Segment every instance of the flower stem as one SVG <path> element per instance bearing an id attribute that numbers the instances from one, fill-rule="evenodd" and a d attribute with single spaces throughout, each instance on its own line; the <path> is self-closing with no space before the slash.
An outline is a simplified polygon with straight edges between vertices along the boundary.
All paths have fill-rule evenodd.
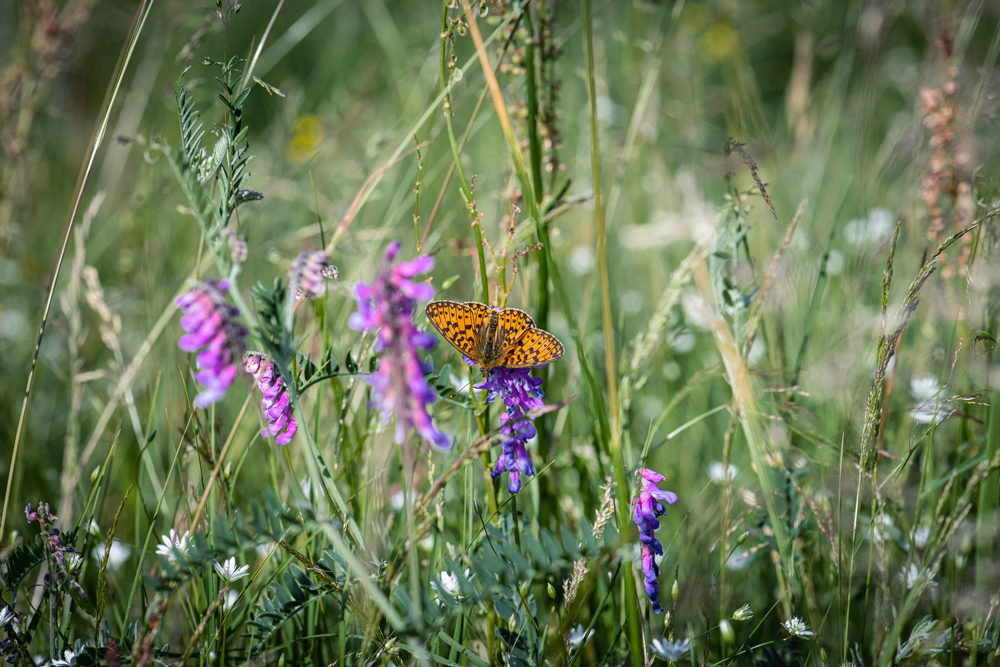
<path id="1" fill-rule="evenodd" d="M 629 525 L 628 512 L 630 507 L 620 429 L 620 406 L 618 400 L 617 376 L 607 257 L 607 233 L 601 194 L 600 163 L 597 124 L 595 72 L 591 4 L 590 0 L 583 0 L 582 6 L 587 70 L 587 82 L 590 111 L 589 117 L 595 219 L 597 227 L 599 272 L 601 281 L 602 319 L 605 343 L 605 356 L 607 383 L 607 400 L 609 412 L 609 444 L 617 487 L 619 523 L 622 528 Z M 625 596 L 624 602 L 628 625 L 627 632 L 633 666 L 639 667 L 643 666 L 643 655 L 635 577 L 632 563 L 625 563 L 623 583 Z"/>

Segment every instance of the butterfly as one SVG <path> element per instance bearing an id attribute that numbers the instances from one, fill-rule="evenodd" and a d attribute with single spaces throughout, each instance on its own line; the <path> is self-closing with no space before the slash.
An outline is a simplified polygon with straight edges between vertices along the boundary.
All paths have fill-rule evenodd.
<path id="1" fill-rule="evenodd" d="M 480 365 L 484 374 L 488 374 L 493 367 L 521 368 L 545 365 L 560 358 L 564 353 L 564 346 L 554 335 L 535 327 L 533 320 L 527 313 L 514 308 L 500 309 L 476 302 L 461 303 L 452 301 L 440 300 L 429 303 L 426 308 L 427 317 L 444 338 L 466 357 Z"/>

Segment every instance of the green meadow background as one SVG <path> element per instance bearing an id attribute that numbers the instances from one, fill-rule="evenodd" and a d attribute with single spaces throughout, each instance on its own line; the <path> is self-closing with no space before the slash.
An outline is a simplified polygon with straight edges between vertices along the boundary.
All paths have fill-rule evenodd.
<path id="1" fill-rule="evenodd" d="M 997 259 L 1000 9 L 976 2 L 594 2 L 485 2 L 474 7 L 491 64 L 504 55 L 496 76 L 528 172 L 538 172 L 553 283 L 541 282 L 538 249 L 518 258 L 514 278 L 509 259 L 539 238 L 469 31 L 442 40 L 442 15 L 458 17 L 461 3 L 326 0 L 246 3 L 226 24 L 211 2 L 160 0 L 150 5 L 94 0 L 0 2 L 0 469 L 6 490 L 4 548 L 37 534 L 22 509 L 47 501 L 85 560 L 79 581 L 91 600 L 103 599 L 110 636 L 148 632 L 152 603 L 169 600 L 155 643 L 191 664 L 650 664 L 658 659 L 652 640 L 691 641 L 680 664 L 987 664 L 1000 648 L 998 529 L 1000 271 Z M 491 481 L 478 457 L 459 458 L 482 433 L 497 428 L 498 407 L 476 418 L 462 397 L 470 379 L 457 353 L 442 341 L 431 355 L 443 391 L 433 410 L 436 424 L 456 440 L 452 453 L 433 452 L 414 434 L 396 446 L 359 376 L 332 379 L 304 393 L 301 407 L 333 481 L 371 545 L 340 571 L 363 615 L 313 574 L 308 599 L 260 646 L 251 619 L 287 575 L 345 544 L 331 539 L 341 524 L 303 528 L 267 558 L 248 541 L 225 552 L 252 566 L 232 615 L 209 607 L 220 589 L 211 561 L 166 593 L 136 573 L 164 573 L 152 550 L 170 527 L 202 534 L 221 553 L 211 521 L 238 527 L 270 493 L 290 504 L 306 493 L 320 523 L 336 512 L 319 492 L 313 455 L 301 432 L 287 450 L 260 436 L 259 392 L 246 376 L 211 410 L 194 410 L 193 358 L 179 350 L 176 299 L 193 276 L 220 277 L 188 200 L 156 142 L 180 146 L 175 84 L 179 76 L 201 112 L 208 152 L 226 121 L 214 61 L 253 59 L 256 83 L 242 108 L 253 174 L 246 184 L 265 198 L 242 205 L 231 222 L 248 242 L 248 259 L 234 286 L 251 303 L 251 285 L 284 279 L 298 252 L 326 247 L 343 219 L 331 257 L 341 276 L 316 303 L 297 310 L 295 341 L 303 355 L 369 362 L 372 338 L 348 328 L 356 283 L 373 281 L 388 243 L 401 239 L 403 261 L 420 252 L 435 254 L 434 298 L 482 302 L 480 266 L 441 100 L 441 42 L 457 57 L 449 109 L 464 177 L 472 180 L 483 233 L 499 254 L 511 225 L 506 306 L 525 310 L 566 345 L 566 355 L 543 372 L 547 404 L 567 403 L 539 420 L 540 437 L 528 449 L 538 473 L 510 503 L 506 479 Z M 659 471 L 680 500 L 660 519 L 662 616 L 649 613 L 638 572 L 638 534 L 623 507 L 605 537 L 579 553 L 607 497 L 629 502 L 639 465 Z M 35 621 L 30 652 L 47 657 L 82 640 L 100 646 L 95 616 L 71 600 L 50 616 L 38 564 L 21 585 L 17 607 Z M 490 588 L 473 562 L 496 539 L 525 556 L 505 594 Z M 437 608 L 430 582 L 457 566 L 477 573 L 463 599 Z M 460 462 L 425 516 L 412 516 L 400 487 L 413 470 L 417 494 Z M 92 557 L 108 530 L 132 551 L 116 570 Z M 589 569 L 578 601 L 566 606 L 564 584 L 581 558 Z M 208 495 L 205 525 L 189 526 L 217 463 L 223 473 Z M 368 576 L 402 618 L 396 625 L 357 578 Z M 92 154 L 63 262 L 57 265 L 82 171 Z M 144 17 L 120 81 L 114 77 L 138 13 Z M 25 403 L 38 330 L 50 295 L 52 302 Z M 520 539 L 527 532 L 552 549 L 542 561 Z M 576 625 L 597 631 L 576 646 L 563 638 Z M 549 30 L 549 50 L 529 49 L 532 31 Z M 501 278 L 486 253 L 492 301 Z M 520 595 L 513 625 L 501 610 Z M 974 228 L 935 256 L 952 233 Z M 106 132 L 92 153 L 91 140 L 106 119 Z M 808 630 L 790 637 L 793 617 Z M 745 603 L 753 618 L 732 620 Z"/>

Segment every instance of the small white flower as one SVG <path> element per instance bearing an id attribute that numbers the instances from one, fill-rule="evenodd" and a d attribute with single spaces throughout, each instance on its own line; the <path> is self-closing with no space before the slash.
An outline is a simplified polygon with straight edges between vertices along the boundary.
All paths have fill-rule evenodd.
<path id="1" fill-rule="evenodd" d="M 681 300 L 682 309 L 685 315 L 685 320 L 687 324 L 693 327 L 705 330 L 710 330 L 714 316 L 712 307 L 695 291 L 690 290 L 682 293 Z"/>
<path id="2" fill-rule="evenodd" d="M 214 563 L 214 568 L 221 578 L 227 583 L 231 583 L 240 579 L 248 575 L 249 565 L 245 565 L 241 567 L 237 567 L 235 557 L 231 557 L 226 561 L 224 565 L 217 562 Z"/>
<path id="3" fill-rule="evenodd" d="M 737 571 L 745 569 L 749 565 L 753 558 L 754 554 L 742 549 L 737 548 L 730 556 L 725 565 L 726 569 Z"/>
<path id="4" fill-rule="evenodd" d="M 744 605 L 735 611 L 732 616 L 732 620 L 739 621 L 750 620 L 753 616 L 753 612 L 748 604 L 744 604 Z"/>
<path id="5" fill-rule="evenodd" d="M 272 541 L 268 541 L 264 543 L 256 546 L 255 550 L 259 558 L 263 559 L 269 556 L 276 545 L 276 543 Z"/>
<path id="6" fill-rule="evenodd" d="M 108 567 L 112 570 L 118 570 L 125 562 L 131 554 L 131 548 L 116 540 L 113 540 L 108 555 Z M 105 550 L 104 546 L 99 545 L 94 547 L 91 552 L 94 559 L 99 562 L 103 560 Z"/>
<path id="7" fill-rule="evenodd" d="M 80 567 L 82 565 L 83 559 L 79 554 L 73 553 L 66 553 L 64 557 L 65 566 L 68 573 L 76 572 Z"/>
<path id="8" fill-rule="evenodd" d="M 708 470 L 709 476 L 713 482 L 720 483 L 724 482 L 726 479 L 726 470 L 724 464 L 718 461 L 710 463 Z M 728 479 L 731 480 L 735 478 L 739 473 L 739 469 L 731 464 L 728 471 Z"/>
<path id="9" fill-rule="evenodd" d="M 0 608 L 0 628 L 2 628 L 12 621 L 16 616 L 14 612 L 10 607 L 5 606 L 2 608 Z"/>
<path id="10" fill-rule="evenodd" d="M 845 236 L 852 245 L 876 245 L 886 242 L 893 236 L 896 220 L 892 212 L 884 208 L 874 208 L 869 211 L 866 217 L 853 219 L 845 226 Z"/>
<path id="11" fill-rule="evenodd" d="M 441 571 L 436 580 L 432 580 L 430 584 L 435 593 L 435 597 L 440 604 L 444 604 L 440 597 L 442 592 L 450 596 L 459 600 L 463 597 L 460 593 L 460 584 L 457 576 L 453 572 Z M 464 574 L 467 579 L 470 578 L 470 570 L 466 569 Z"/>
<path id="12" fill-rule="evenodd" d="M 390 508 L 395 512 L 401 511 L 404 507 L 405 499 L 403 490 L 401 488 L 397 488 L 390 496 Z M 409 498 L 411 506 L 414 503 L 418 495 L 415 490 L 411 489 Z"/>
<path id="13" fill-rule="evenodd" d="M 663 641 L 658 639 L 653 639 L 651 643 L 651 649 L 658 656 L 667 660 L 678 660 L 689 652 L 691 643 L 689 637 L 682 641 L 676 642 Z"/>
<path id="14" fill-rule="evenodd" d="M 794 617 L 781 624 L 791 637 L 810 638 L 816 635 L 815 633 L 809 630 L 808 625 L 803 621 L 797 617 Z"/>
<path id="15" fill-rule="evenodd" d="M 450 572 L 441 572 L 439 581 L 441 585 L 440 589 L 455 597 L 459 593 L 460 587 L 458 579 L 456 575 Z"/>
<path id="16" fill-rule="evenodd" d="M 92 519 L 88 524 L 87 531 L 91 536 L 96 537 L 100 534 L 99 526 L 96 521 Z"/>
<path id="17" fill-rule="evenodd" d="M 594 630 L 585 630 L 583 626 L 578 624 L 566 635 L 565 640 L 570 649 L 576 649 L 587 642 L 594 634 Z"/>
<path id="18" fill-rule="evenodd" d="M 911 393 L 917 405 L 910 411 L 915 421 L 922 424 L 941 423 L 951 414 L 953 407 L 949 402 L 942 400 L 940 395 L 942 390 L 936 378 L 929 376 L 911 379 Z"/>
<path id="19" fill-rule="evenodd" d="M 234 590 L 229 590 L 226 594 L 225 598 L 222 605 L 224 612 L 229 612 L 235 605 L 239 597 L 239 593 Z"/>
<path id="20" fill-rule="evenodd" d="M 54 667 L 67 667 L 76 665 L 76 656 L 74 652 L 67 649 L 64 653 L 63 659 L 56 659 L 50 664 Z"/>
<path id="21" fill-rule="evenodd" d="M 880 543 L 885 539 L 887 530 L 893 527 L 894 523 L 890 515 L 883 513 L 876 516 L 873 521 L 874 527 L 870 524 L 864 527 L 863 539 L 870 542 L 874 531 L 875 540 Z"/>
<path id="22" fill-rule="evenodd" d="M 911 589 L 920 579 L 921 572 L 915 563 L 910 563 L 909 566 L 903 566 L 899 574 L 899 580 L 905 584 L 907 589 Z"/>
<path id="23" fill-rule="evenodd" d="M 920 525 L 914 529 L 913 536 L 913 543 L 919 548 L 925 548 L 928 542 L 930 534 L 930 529 L 928 526 Z"/>
<path id="24" fill-rule="evenodd" d="M 190 535 L 188 531 L 179 536 L 174 529 L 171 529 L 169 535 L 163 535 L 161 539 L 161 543 L 156 550 L 157 554 L 164 557 L 171 563 L 176 562 L 176 553 L 187 555 L 190 539 Z"/>

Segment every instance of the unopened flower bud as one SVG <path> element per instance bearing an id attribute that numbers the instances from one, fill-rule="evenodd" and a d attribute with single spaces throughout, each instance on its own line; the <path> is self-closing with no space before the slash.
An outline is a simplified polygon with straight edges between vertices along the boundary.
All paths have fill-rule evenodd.
<path id="1" fill-rule="evenodd" d="M 672 585 L 671 590 L 671 595 L 674 600 L 678 599 L 679 593 L 679 588 L 678 581 L 675 579 Z"/>
<path id="2" fill-rule="evenodd" d="M 98 480 L 100 473 L 101 468 L 98 465 L 92 472 L 90 476 L 90 480 L 93 485 Z"/>
<path id="3" fill-rule="evenodd" d="M 519 588 L 519 593 L 522 598 L 526 598 L 528 591 L 528 582 L 524 580 L 521 584 Z"/>
<path id="4" fill-rule="evenodd" d="M 741 545 L 745 542 L 749 535 L 749 531 L 746 531 L 742 534 L 741 534 L 736 543 L 736 547 Z"/>
<path id="5" fill-rule="evenodd" d="M 517 627 L 517 616 L 516 612 L 511 615 L 507 621 L 508 628 L 511 632 L 515 632 Z"/>
<path id="6" fill-rule="evenodd" d="M 725 618 L 719 621 L 719 630 L 725 644 L 730 645 L 735 644 L 735 635 L 731 625 Z"/>
<path id="7" fill-rule="evenodd" d="M 751 609 L 748 604 L 744 604 L 744 605 L 735 611 L 732 616 L 732 620 L 739 621 L 743 621 L 752 618 L 753 614 Z"/>
<path id="8" fill-rule="evenodd" d="M 556 591 L 552 584 L 548 582 L 547 587 L 547 592 L 550 598 L 551 599 L 555 599 L 556 595 Z"/>

